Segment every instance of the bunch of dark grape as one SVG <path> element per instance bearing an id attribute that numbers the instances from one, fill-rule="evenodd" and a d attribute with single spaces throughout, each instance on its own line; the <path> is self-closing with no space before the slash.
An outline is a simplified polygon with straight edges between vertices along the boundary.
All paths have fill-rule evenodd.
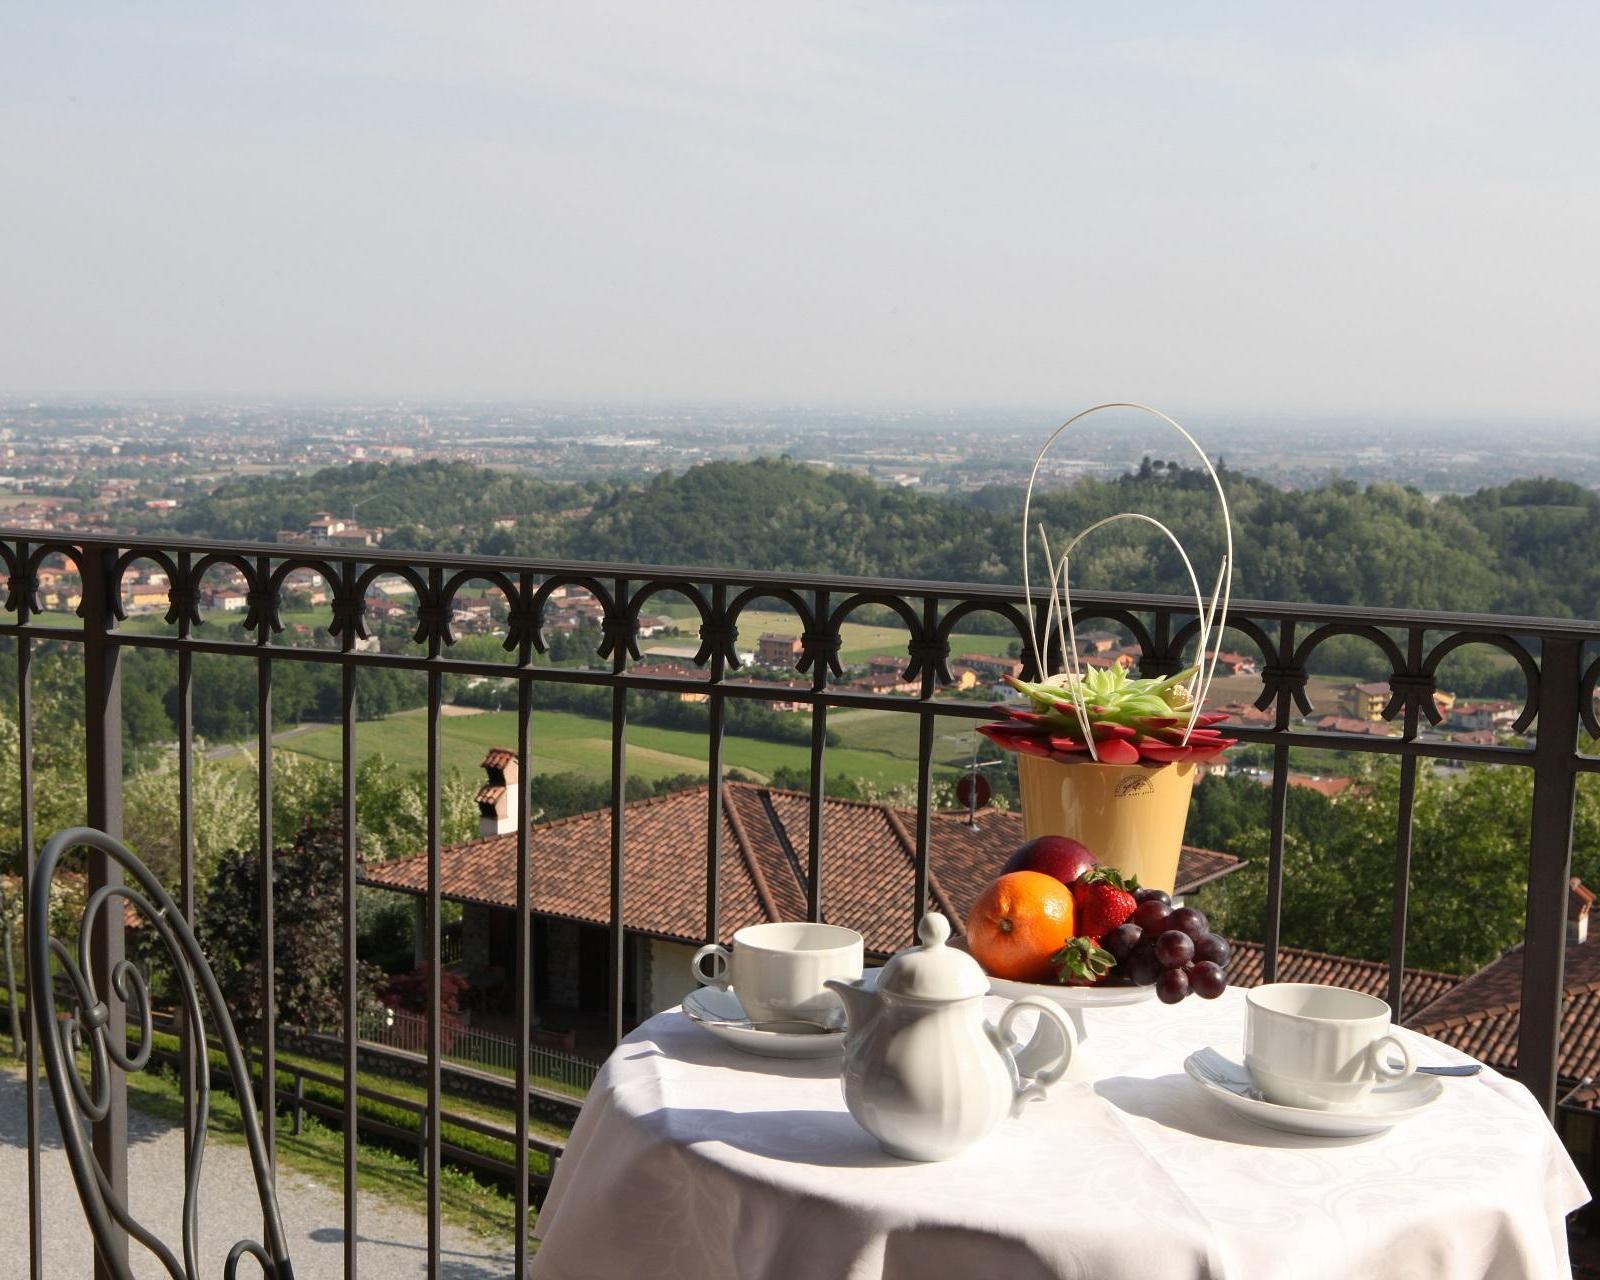
<path id="1" fill-rule="evenodd" d="M 1157 889 L 1139 889 L 1135 896 L 1138 904 L 1131 919 L 1102 937 L 1101 944 L 1117 961 L 1109 976 L 1143 986 L 1154 985 L 1161 1002 L 1177 1004 L 1192 992 L 1208 1000 L 1220 996 L 1227 984 L 1225 969 L 1232 953 L 1228 941 L 1220 935 L 1209 931 L 1209 922 L 1203 912 L 1189 907 L 1172 908 L 1169 894 Z"/>

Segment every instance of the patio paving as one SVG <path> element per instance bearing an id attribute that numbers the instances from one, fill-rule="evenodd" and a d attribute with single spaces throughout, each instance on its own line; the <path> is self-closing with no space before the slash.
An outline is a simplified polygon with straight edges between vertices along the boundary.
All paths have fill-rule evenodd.
<path id="1" fill-rule="evenodd" d="M 183 1181 L 182 1128 L 130 1109 L 128 1163 L 134 1216 L 178 1250 Z M 200 1189 L 201 1274 L 220 1277 L 226 1252 L 241 1233 L 259 1234 L 259 1212 L 245 1147 L 212 1140 L 207 1146 Z M 41 1087 L 44 1273 L 47 1278 L 89 1276 L 92 1272 L 92 1245 L 59 1136 L 47 1088 Z M 343 1273 L 342 1192 L 286 1167 L 279 1172 L 278 1193 L 297 1278 L 337 1280 Z M 21 1071 L 0 1069 L 0 1186 L 7 1188 L 4 1213 L 0 1213 L 0 1258 L 14 1260 L 18 1271 L 5 1264 L 5 1274 L 22 1274 L 27 1255 L 25 1090 Z M 426 1221 L 422 1214 L 364 1195 L 360 1202 L 360 1274 L 381 1278 L 426 1276 Z M 443 1229 L 441 1275 L 449 1280 L 490 1280 L 513 1275 L 515 1263 L 508 1246 L 486 1241 L 446 1222 Z M 136 1244 L 129 1249 L 138 1276 L 166 1277 L 160 1265 Z M 240 1266 L 241 1277 L 257 1272 L 248 1261 Z"/>

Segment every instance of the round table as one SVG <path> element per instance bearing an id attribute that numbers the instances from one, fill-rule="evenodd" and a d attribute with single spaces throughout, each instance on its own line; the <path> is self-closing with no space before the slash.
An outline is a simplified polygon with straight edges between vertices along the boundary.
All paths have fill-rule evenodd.
<path id="1" fill-rule="evenodd" d="M 839 1061 L 766 1060 L 727 1047 L 676 1009 L 650 1019 L 617 1047 L 589 1094 L 537 1224 L 541 1243 L 533 1273 L 542 1280 L 771 1277 L 793 1280 L 998 1278 L 1306 1280 L 1339 1277 L 1499 1280 L 1569 1275 L 1564 1216 L 1588 1200 L 1586 1186 L 1528 1091 L 1487 1068 L 1478 1078 L 1446 1079 L 1444 1097 L 1428 1111 L 1387 1134 L 1363 1139 L 1303 1138 L 1255 1126 L 1209 1099 L 1182 1071 L 1186 1054 L 1207 1044 L 1238 1060 L 1245 1012 L 1241 991 L 1220 998 L 1089 1011 L 1099 1079 L 1061 1084 L 962 1156 L 935 1164 L 909 1163 L 884 1154 L 845 1111 L 838 1082 Z M 1423 1064 L 1467 1061 L 1449 1047 L 1405 1031 Z M 990 1018 L 1005 1005 L 990 997 Z"/>

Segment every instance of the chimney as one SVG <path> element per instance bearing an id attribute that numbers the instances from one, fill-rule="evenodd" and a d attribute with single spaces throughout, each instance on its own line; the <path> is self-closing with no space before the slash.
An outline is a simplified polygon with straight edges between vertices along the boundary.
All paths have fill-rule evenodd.
<path id="1" fill-rule="evenodd" d="M 1573 877 L 1569 883 L 1567 922 L 1567 945 L 1580 945 L 1586 942 L 1590 909 L 1596 895 L 1585 886 L 1579 878 Z"/>
<path id="2" fill-rule="evenodd" d="M 516 789 L 519 779 L 519 764 L 515 753 L 501 748 L 491 748 L 480 766 L 486 771 L 487 781 L 475 796 L 480 812 L 480 838 L 510 833 L 516 829 L 517 821 Z"/>

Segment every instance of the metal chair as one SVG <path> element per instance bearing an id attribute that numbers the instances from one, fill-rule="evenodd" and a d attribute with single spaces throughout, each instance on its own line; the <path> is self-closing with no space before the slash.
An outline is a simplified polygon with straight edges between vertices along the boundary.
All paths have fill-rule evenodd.
<path id="1" fill-rule="evenodd" d="M 172 898 L 137 857 L 113 837 L 88 827 L 60 831 L 43 847 L 30 891 L 25 928 L 29 961 L 29 997 L 35 1010 L 51 1093 L 75 1183 L 101 1258 L 123 1280 L 134 1280 L 120 1250 L 123 1231 L 153 1253 L 174 1280 L 200 1280 L 197 1259 L 198 1192 L 211 1090 L 200 999 L 210 1008 L 240 1113 L 263 1217 L 264 1243 L 244 1238 L 232 1246 L 225 1263 L 223 1280 L 235 1280 L 241 1257 L 253 1257 L 268 1280 L 292 1280 L 292 1270 L 246 1062 L 212 971 Z M 151 1002 L 145 977 L 134 963 L 122 959 L 111 969 L 110 985 L 141 1031 L 137 1045 L 113 1042 L 106 1032 L 110 1009 L 94 985 L 92 951 L 99 916 L 108 909 L 121 913 L 128 903 L 140 912 L 166 948 L 180 992 L 187 1025 L 193 1032 L 196 1094 L 182 1217 L 182 1265 L 169 1247 L 136 1220 L 95 1157 L 85 1125 L 103 1120 L 109 1112 L 111 1071 L 139 1072 L 149 1064 L 153 1046 Z M 81 920 L 75 953 L 50 934 L 51 882 L 65 854 L 79 846 L 98 850 L 123 868 L 126 884 L 99 888 L 88 897 Z M 54 967 L 71 985 L 76 1010 L 57 1013 Z M 77 1054 L 87 1046 L 91 1077 L 86 1085 L 78 1069 Z"/>

